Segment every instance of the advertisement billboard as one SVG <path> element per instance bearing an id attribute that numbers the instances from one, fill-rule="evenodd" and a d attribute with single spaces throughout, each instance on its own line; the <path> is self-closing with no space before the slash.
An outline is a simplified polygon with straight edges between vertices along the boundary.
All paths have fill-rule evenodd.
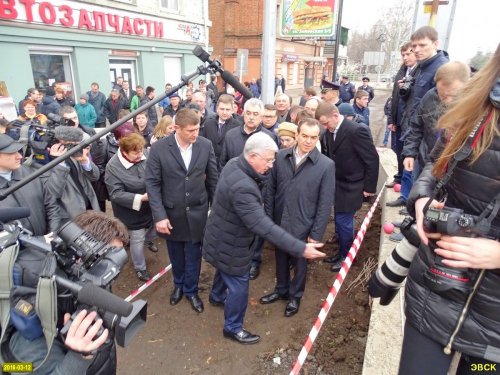
<path id="1" fill-rule="evenodd" d="M 334 35 L 334 18 L 335 0 L 282 0 L 281 7 L 281 22 L 280 33 L 281 37 L 328 37 Z"/>

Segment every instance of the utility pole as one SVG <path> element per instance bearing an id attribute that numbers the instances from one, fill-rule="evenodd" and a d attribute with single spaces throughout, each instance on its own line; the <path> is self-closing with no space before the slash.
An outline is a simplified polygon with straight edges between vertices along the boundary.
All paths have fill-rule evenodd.
<path id="1" fill-rule="evenodd" d="M 276 0 L 264 0 L 264 12 L 263 29 L 262 44 L 261 67 L 262 89 L 261 98 L 265 105 L 274 103 L 274 89 L 275 67 L 276 32 L 277 3 Z"/>
<path id="2" fill-rule="evenodd" d="M 335 81 L 338 69 L 338 60 L 340 43 L 341 27 L 342 14 L 343 4 L 343 0 L 339 0 L 339 4 L 337 16 L 336 38 L 335 49 L 334 58 L 333 63 L 334 63 L 332 75 L 332 81 L 336 82 Z"/>

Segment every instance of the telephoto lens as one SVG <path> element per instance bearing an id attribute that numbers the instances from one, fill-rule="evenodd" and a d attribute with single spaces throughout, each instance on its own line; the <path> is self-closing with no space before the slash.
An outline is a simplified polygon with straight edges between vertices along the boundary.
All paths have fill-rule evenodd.
<path id="1" fill-rule="evenodd" d="M 367 285 L 369 294 L 374 298 L 380 298 L 380 305 L 388 305 L 393 300 L 405 279 L 409 271 L 409 268 L 418 248 L 410 243 L 405 237 L 400 243 L 399 243 L 379 269 L 371 277 Z"/>

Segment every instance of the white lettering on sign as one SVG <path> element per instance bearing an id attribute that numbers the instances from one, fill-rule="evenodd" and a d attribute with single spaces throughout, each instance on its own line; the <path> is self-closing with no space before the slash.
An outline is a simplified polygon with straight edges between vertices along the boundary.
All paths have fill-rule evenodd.
<path id="1" fill-rule="evenodd" d="M 204 42 L 205 37 L 202 25 L 155 17 L 149 17 L 139 16 L 135 13 L 113 9 L 65 0 L 38 1 L 34 0 L 1 0 L 0 5 L 0 20 L 5 20 L 22 23 L 48 25 L 58 27 L 75 29 L 85 31 L 93 31 L 119 34 L 127 36 L 145 37 L 159 39 L 165 39 L 190 42 Z"/>

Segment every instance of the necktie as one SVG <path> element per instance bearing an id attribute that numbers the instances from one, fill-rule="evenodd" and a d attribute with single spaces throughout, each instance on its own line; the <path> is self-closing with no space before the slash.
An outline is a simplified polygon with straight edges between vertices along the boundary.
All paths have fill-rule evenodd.
<path id="1" fill-rule="evenodd" d="M 333 141 L 335 141 L 336 137 L 337 129 L 333 132 Z"/>
<path id="2" fill-rule="evenodd" d="M 218 135 L 221 135 L 223 131 L 224 123 L 219 123 L 218 126 Z"/>

